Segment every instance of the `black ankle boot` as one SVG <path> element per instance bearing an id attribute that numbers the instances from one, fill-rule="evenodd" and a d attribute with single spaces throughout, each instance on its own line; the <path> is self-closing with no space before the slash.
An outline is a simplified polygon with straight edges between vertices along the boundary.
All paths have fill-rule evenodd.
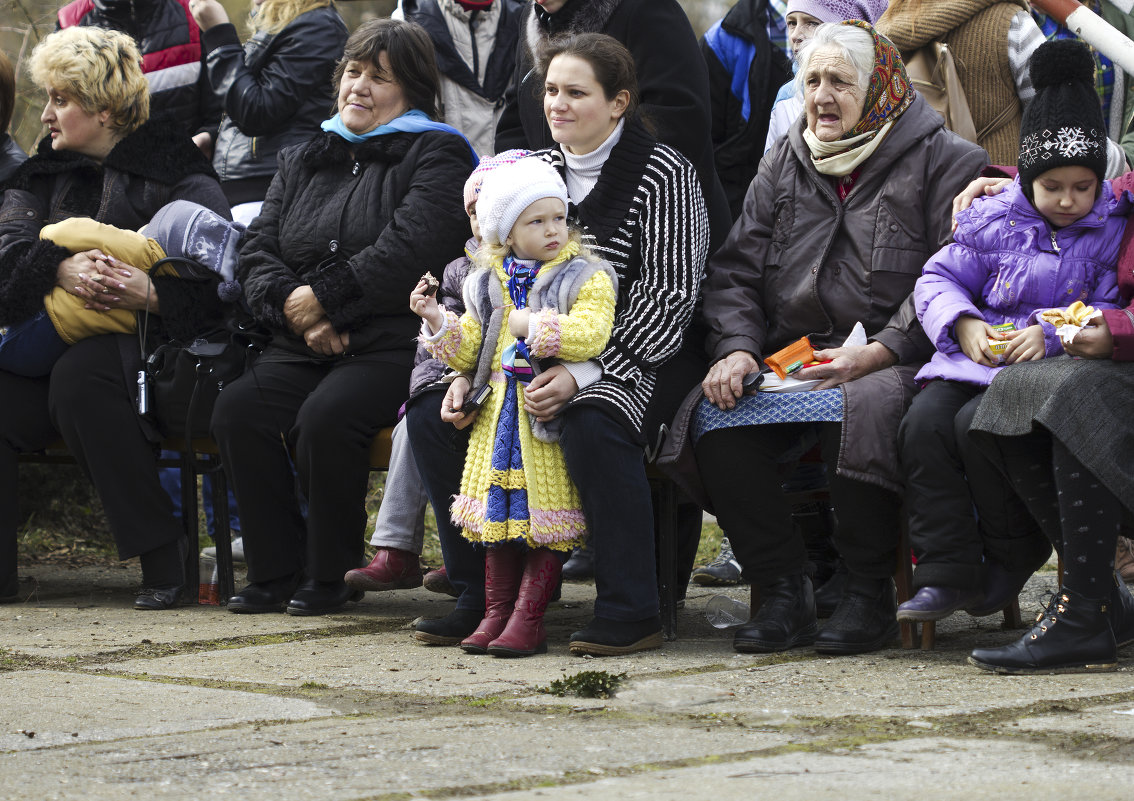
<path id="1" fill-rule="evenodd" d="M 815 640 L 815 650 L 820 653 L 835 654 L 858 654 L 880 650 L 897 638 L 899 628 L 896 616 L 896 601 L 894 585 L 891 579 L 872 579 L 849 573 L 842 597 L 836 609 Z"/>
<path id="2" fill-rule="evenodd" d="M 817 618 L 830 618 L 834 613 L 842 597 L 848 574 L 845 562 L 839 559 L 836 567 L 830 578 L 816 588 L 814 594 Z"/>
<path id="3" fill-rule="evenodd" d="M 1117 650 L 1108 615 L 1106 600 L 1091 600 L 1064 588 L 1055 597 L 1030 631 L 1015 643 L 999 648 L 974 650 L 968 661 L 981 669 L 1007 674 L 1066 673 L 1113 670 L 1117 664 Z"/>
<path id="4" fill-rule="evenodd" d="M 764 653 L 780 651 L 813 644 L 818 630 L 813 592 L 810 579 L 800 573 L 760 584 L 761 605 L 750 620 L 736 631 L 733 642 L 735 650 L 741 652 Z"/>
<path id="5" fill-rule="evenodd" d="M 1110 592 L 1107 608 L 1107 612 L 1117 649 L 1134 642 L 1134 597 L 1121 577 L 1116 573 L 1114 577 L 1115 583 Z"/>
<path id="6" fill-rule="evenodd" d="M 442 618 L 434 619 L 422 619 L 415 626 L 414 639 L 432 645 L 457 645 L 463 640 L 473 634 L 484 615 L 484 609 L 465 609 L 457 608 Z"/>

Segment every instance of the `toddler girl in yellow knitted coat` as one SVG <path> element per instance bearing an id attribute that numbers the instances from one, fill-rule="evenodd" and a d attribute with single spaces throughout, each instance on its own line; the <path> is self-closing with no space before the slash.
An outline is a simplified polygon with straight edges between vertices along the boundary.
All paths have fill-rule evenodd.
<path id="1" fill-rule="evenodd" d="M 460 644 L 467 652 L 521 657 L 546 650 L 543 613 L 558 583 L 561 556 L 582 543 L 586 526 L 577 490 L 569 478 L 558 442 L 558 421 L 539 422 L 524 410 L 524 387 L 548 360 L 580 362 L 599 356 L 611 335 L 616 303 L 616 276 L 609 264 L 586 253 L 576 232 L 567 232 L 567 191 L 555 168 L 531 156 L 493 169 L 484 179 L 475 208 L 483 243 L 463 288 L 467 312 L 459 318 L 436 303 L 424 278 L 410 296 L 411 309 L 424 319 L 422 339 L 428 349 L 449 366 L 472 376 L 472 399 L 486 386 L 491 388 L 473 425 L 461 485 L 450 512 L 466 539 L 486 546 L 486 615 L 477 630 Z"/>

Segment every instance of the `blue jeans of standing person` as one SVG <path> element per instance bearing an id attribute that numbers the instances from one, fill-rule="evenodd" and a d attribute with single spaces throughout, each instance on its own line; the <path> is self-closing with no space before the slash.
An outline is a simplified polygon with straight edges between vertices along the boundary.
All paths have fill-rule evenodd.
<path id="1" fill-rule="evenodd" d="M 173 502 L 174 513 L 180 519 L 182 515 L 181 470 L 176 467 L 164 467 L 159 470 L 159 478 L 162 486 Z M 206 474 L 202 476 L 203 482 L 203 504 L 206 516 L 208 534 L 215 540 L 215 512 L 213 502 L 213 476 Z M 227 488 L 228 496 L 229 526 L 233 537 L 240 536 L 240 525 L 235 496 L 230 484 Z M 179 455 L 177 451 L 162 450 L 161 459 L 177 459 Z"/>
<path id="2" fill-rule="evenodd" d="M 57 361 L 69 347 L 59 335 L 45 310 L 41 310 L 31 318 L 0 330 L 0 369 L 22 376 L 35 378 L 48 375 Z"/>

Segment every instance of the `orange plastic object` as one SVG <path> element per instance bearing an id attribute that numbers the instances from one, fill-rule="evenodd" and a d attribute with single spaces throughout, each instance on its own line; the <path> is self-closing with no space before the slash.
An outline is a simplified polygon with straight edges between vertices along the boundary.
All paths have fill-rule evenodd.
<path id="1" fill-rule="evenodd" d="M 781 380 L 814 360 L 814 351 L 808 337 L 802 338 L 764 359 L 766 365 L 770 367 Z"/>

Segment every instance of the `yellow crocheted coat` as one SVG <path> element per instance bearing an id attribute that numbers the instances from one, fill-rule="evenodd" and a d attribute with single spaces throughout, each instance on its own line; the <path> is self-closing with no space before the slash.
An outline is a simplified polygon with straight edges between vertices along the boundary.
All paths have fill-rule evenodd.
<path id="1" fill-rule="evenodd" d="M 494 471 L 491 462 L 495 436 L 505 396 L 505 378 L 500 366 L 503 350 L 516 339 L 509 333 L 508 318 L 513 307 L 503 304 L 507 279 L 500 259 L 490 265 L 497 280 L 487 282 L 491 304 L 486 306 L 486 297 L 475 297 L 478 271 L 473 271 L 465 285 L 467 312 L 459 319 L 447 310 L 444 328 L 424 344 L 434 355 L 456 370 L 468 372 L 477 367 L 477 359 L 492 358 L 488 381 L 494 389 L 473 425 L 460 490 L 451 508 L 451 518 L 470 542 L 491 543 L 522 540 L 530 546 L 569 551 L 583 542 L 586 528 L 578 493 L 568 475 L 558 442 L 544 442 L 532 435 L 531 419 L 523 409 L 524 393 L 522 384 L 516 390 L 523 471 Z M 578 256 L 579 246 L 573 241 L 543 266 L 530 295 L 533 334 L 525 340 L 534 359 L 581 362 L 601 354 L 612 332 L 616 300 L 613 270 L 606 263 Z M 527 489 L 529 519 L 490 523 L 485 519 L 489 487 L 492 482 L 510 489 Z M 580 278 L 574 303 L 563 313 L 552 304 L 555 299 L 542 298 L 539 289 L 553 282 L 557 270 L 576 271 Z M 480 348 L 484 330 L 499 331 L 493 348 Z M 482 319 L 485 308 L 493 309 L 490 319 Z M 573 274 L 567 273 L 560 279 L 568 283 Z"/>

